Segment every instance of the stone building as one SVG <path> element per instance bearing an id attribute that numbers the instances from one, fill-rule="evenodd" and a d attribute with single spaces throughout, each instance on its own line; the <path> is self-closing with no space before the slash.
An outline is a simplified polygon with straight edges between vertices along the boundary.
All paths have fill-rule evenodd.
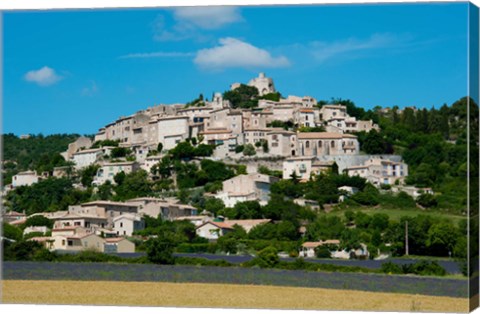
<path id="1" fill-rule="evenodd" d="M 346 134 L 323 132 L 301 132 L 297 134 L 299 155 L 304 156 L 338 155 L 355 155 L 359 153 L 359 144 L 356 136 L 350 134 Z"/>

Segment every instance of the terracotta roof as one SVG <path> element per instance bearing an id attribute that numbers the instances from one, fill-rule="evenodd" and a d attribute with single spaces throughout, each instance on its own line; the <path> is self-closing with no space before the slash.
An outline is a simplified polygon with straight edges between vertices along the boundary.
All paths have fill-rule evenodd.
<path id="1" fill-rule="evenodd" d="M 197 229 L 207 224 L 211 224 L 219 228 L 224 229 L 233 229 L 229 224 L 222 222 L 218 222 L 208 221 L 197 227 Z"/>
<path id="2" fill-rule="evenodd" d="M 306 242 L 302 244 L 302 247 L 309 248 L 315 248 L 319 246 L 321 246 L 327 244 L 331 244 L 338 245 L 340 244 L 340 240 L 333 239 L 331 240 L 322 241 L 316 242 Z"/>
<path id="3" fill-rule="evenodd" d="M 26 216 L 26 214 L 17 212 L 15 211 L 11 211 L 6 213 L 5 212 L 4 216 Z"/>
<path id="4" fill-rule="evenodd" d="M 304 113 L 314 113 L 314 110 L 312 109 L 300 109 L 299 112 Z"/>
<path id="5" fill-rule="evenodd" d="M 22 224 L 26 222 L 26 219 L 21 219 L 17 220 L 9 222 L 10 225 L 18 225 Z"/>

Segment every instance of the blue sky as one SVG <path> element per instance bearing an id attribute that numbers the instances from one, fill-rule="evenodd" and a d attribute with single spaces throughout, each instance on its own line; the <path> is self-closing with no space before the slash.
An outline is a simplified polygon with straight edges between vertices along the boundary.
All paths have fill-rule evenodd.
<path id="1" fill-rule="evenodd" d="M 227 90 L 232 82 L 246 82 L 262 71 L 272 78 L 282 95 L 311 95 L 319 100 L 335 97 L 353 100 L 357 105 L 367 108 L 375 106 L 411 106 L 428 107 L 451 103 L 467 94 L 467 23 L 468 3 L 444 4 L 275 6 L 271 7 L 230 7 L 30 12 L 11 12 L 3 14 L 4 65 L 3 82 L 3 133 L 32 134 L 70 133 L 93 134 L 101 127 L 122 115 L 128 115 L 155 104 L 184 103 L 196 98 L 201 92 L 209 99 L 213 92 Z"/>

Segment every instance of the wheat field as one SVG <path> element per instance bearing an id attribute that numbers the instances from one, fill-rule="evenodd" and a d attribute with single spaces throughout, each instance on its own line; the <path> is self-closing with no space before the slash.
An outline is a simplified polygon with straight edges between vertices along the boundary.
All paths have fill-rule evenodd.
<path id="1" fill-rule="evenodd" d="M 468 299 L 405 294 L 312 288 L 246 285 L 147 282 L 89 281 L 48 281 L 4 280 L 2 284 L 2 303 L 19 304 L 70 304 L 147 306 L 184 307 L 241 308 L 253 308 L 323 310 L 351 310 L 396 311 L 449 312 L 468 312 Z"/>

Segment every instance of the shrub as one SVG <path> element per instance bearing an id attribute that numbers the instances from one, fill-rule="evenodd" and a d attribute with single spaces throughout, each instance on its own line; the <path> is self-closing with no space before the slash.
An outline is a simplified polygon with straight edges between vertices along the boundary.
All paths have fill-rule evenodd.
<path id="1" fill-rule="evenodd" d="M 243 155 L 248 156 L 252 156 L 256 154 L 256 152 L 255 147 L 251 144 L 247 144 L 246 146 L 245 144 L 243 151 Z"/>
<path id="2" fill-rule="evenodd" d="M 331 258 L 331 253 L 327 246 L 320 246 L 315 249 L 315 254 L 317 258 Z"/>
<path id="3" fill-rule="evenodd" d="M 393 274 L 403 274 L 402 267 L 398 265 L 391 262 L 385 262 L 387 263 L 382 263 L 380 270 L 384 273 Z"/>
<path id="4" fill-rule="evenodd" d="M 438 202 L 434 195 L 426 193 L 422 194 L 417 198 L 417 203 L 422 206 L 425 207 L 434 207 L 438 205 Z"/>

